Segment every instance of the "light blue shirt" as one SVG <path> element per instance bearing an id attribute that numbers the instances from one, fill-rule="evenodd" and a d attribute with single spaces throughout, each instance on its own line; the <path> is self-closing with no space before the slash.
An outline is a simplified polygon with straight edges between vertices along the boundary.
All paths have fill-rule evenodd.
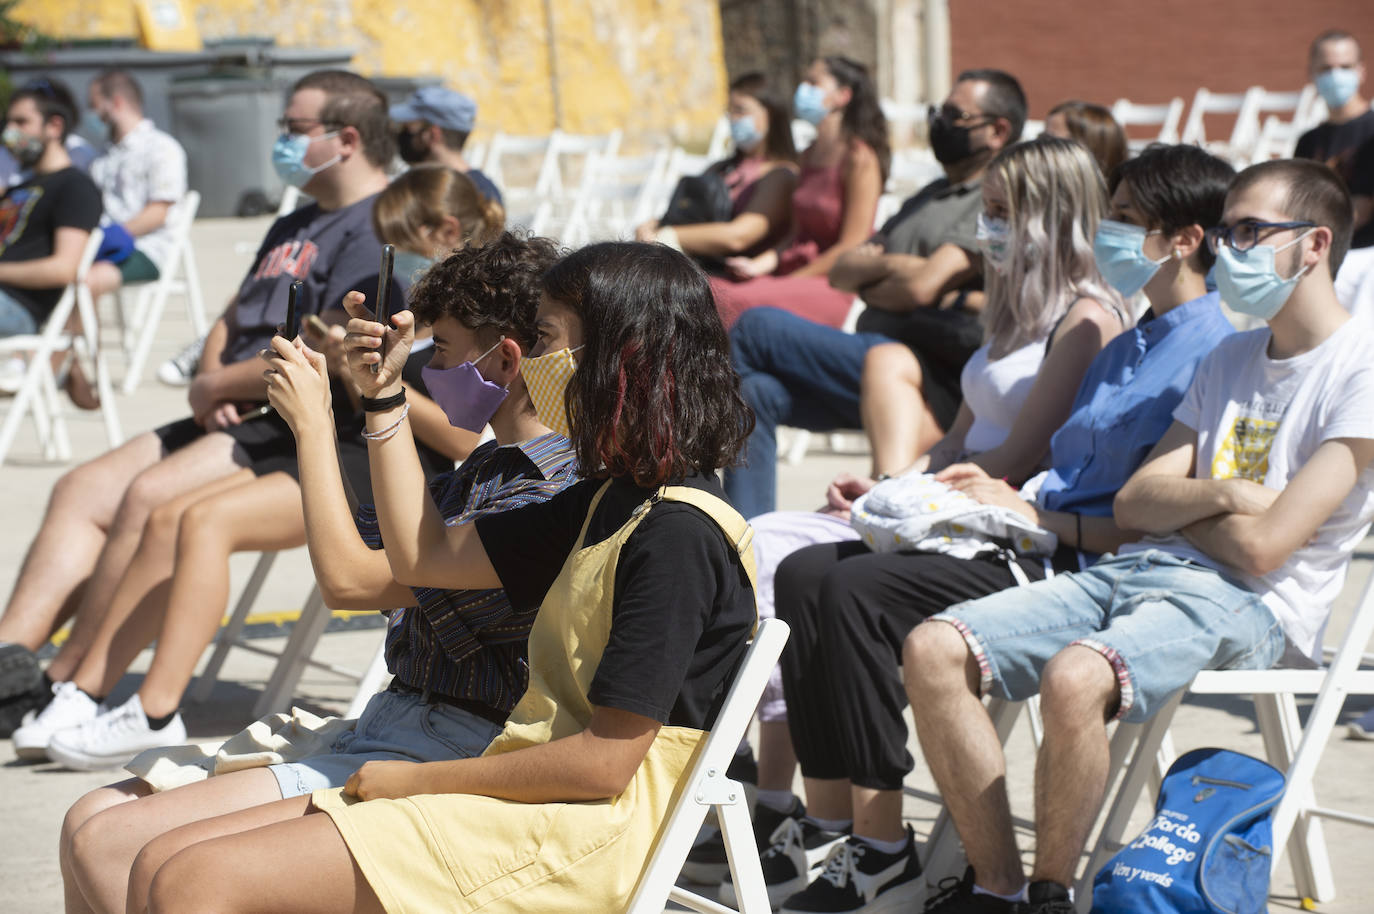
<path id="1" fill-rule="evenodd" d="M 1069 418 L 1051 441 L 1052 466 L 1037 498 L 1044 509 L 1093 516 L 1111 516 L 1113 497 L 1171 425 L 1174 411 L 1181 401 L 1201 360 L 1234 330 L 1222 312 L 1218 293 L 1211 292 L 1121 333 L 1102 350 L 1090 366 L 1079 389 Z"/>

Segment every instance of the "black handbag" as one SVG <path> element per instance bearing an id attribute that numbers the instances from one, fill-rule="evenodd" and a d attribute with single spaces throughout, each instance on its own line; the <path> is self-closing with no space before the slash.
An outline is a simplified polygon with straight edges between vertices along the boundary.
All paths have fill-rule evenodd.
<path id="1" fill-rule="evenodd" d="M 671 196 L 667 210 L 660 220 L 661 226 L 671 226 L 730 221 L 732 216 L 733 206 L 728 186 L 716 165 L 700 175 L 683 177 L 676 186 Z"/>

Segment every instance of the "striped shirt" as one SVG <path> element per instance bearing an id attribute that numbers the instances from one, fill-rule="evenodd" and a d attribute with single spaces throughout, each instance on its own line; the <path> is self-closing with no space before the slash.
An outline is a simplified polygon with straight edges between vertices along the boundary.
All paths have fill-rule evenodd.
<path id="1" fill-rule="evenodd" d="M 527 687 L 528 673 L 526 640 L 538 608 L 523 612 L 513 609 L 503 589 L 461 591 L 412 587 L 417 604 L 391 613 L 386 640 L 387 667 L 404 686 L 481 703 L 504 715 L 510 712 Z M 552 433 L 512 446 L 498 446 L 493 440 L 476 448 L 457 470 L 436 476 L 429 484 L 430 494 L 448 526 L 467 524 L 479 517 L 545 501 L 579 479 L 572 445 L 562 436 Z M 354 520 L 364 541 L 372 549 L 382 549 L 382 538 L 373 505 L 361 505 Z"/>

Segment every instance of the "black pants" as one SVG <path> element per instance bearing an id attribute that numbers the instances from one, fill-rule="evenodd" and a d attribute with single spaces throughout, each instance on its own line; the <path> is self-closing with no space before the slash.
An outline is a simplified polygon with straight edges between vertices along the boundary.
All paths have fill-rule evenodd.
<path id="1" fill-rule="evenodd" d="M 780 564 L 775 577 L 775 612 L 792 627 L 781 661 L 789 728 L 804 777 L 849 780 L 858 786 L 887 790 L 899 789 L 915 763 L 906 749 L 908 732 L 902 715 L 908 700 L 899 672 L 902 642 L 917 624 L 957 603 L 993 594 L 1017 584 L 1005 560 L 992 555 L 965 560 L 935 553 L 874 553 L 858 541 L 809 546 L 791 554 Z M 1043 559 L 1016 559 L 1031 582 L 1047 577 Z M 1061 550 L 1052 563 L 1057 568 L 1078 568 L 1073 550 Z"/>

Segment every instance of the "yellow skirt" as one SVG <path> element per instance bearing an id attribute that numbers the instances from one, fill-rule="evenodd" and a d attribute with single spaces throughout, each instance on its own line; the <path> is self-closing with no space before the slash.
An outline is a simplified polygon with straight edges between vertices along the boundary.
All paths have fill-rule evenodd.
<path id="1" fill-rule="evenodd" d="M 313 804 L 331 817 L 367 880 L 390 914 L 450 914 L 454 912 L 584 912 L 604 914 L 625 909 L 681 790 L 705 734 L 690 728 L 663 727 L 624 793 L 603 801 L 530 804 L 465 794 L 422 795 L 396 800 L 357 801 L 338 790 L 316 791 Z"/>

